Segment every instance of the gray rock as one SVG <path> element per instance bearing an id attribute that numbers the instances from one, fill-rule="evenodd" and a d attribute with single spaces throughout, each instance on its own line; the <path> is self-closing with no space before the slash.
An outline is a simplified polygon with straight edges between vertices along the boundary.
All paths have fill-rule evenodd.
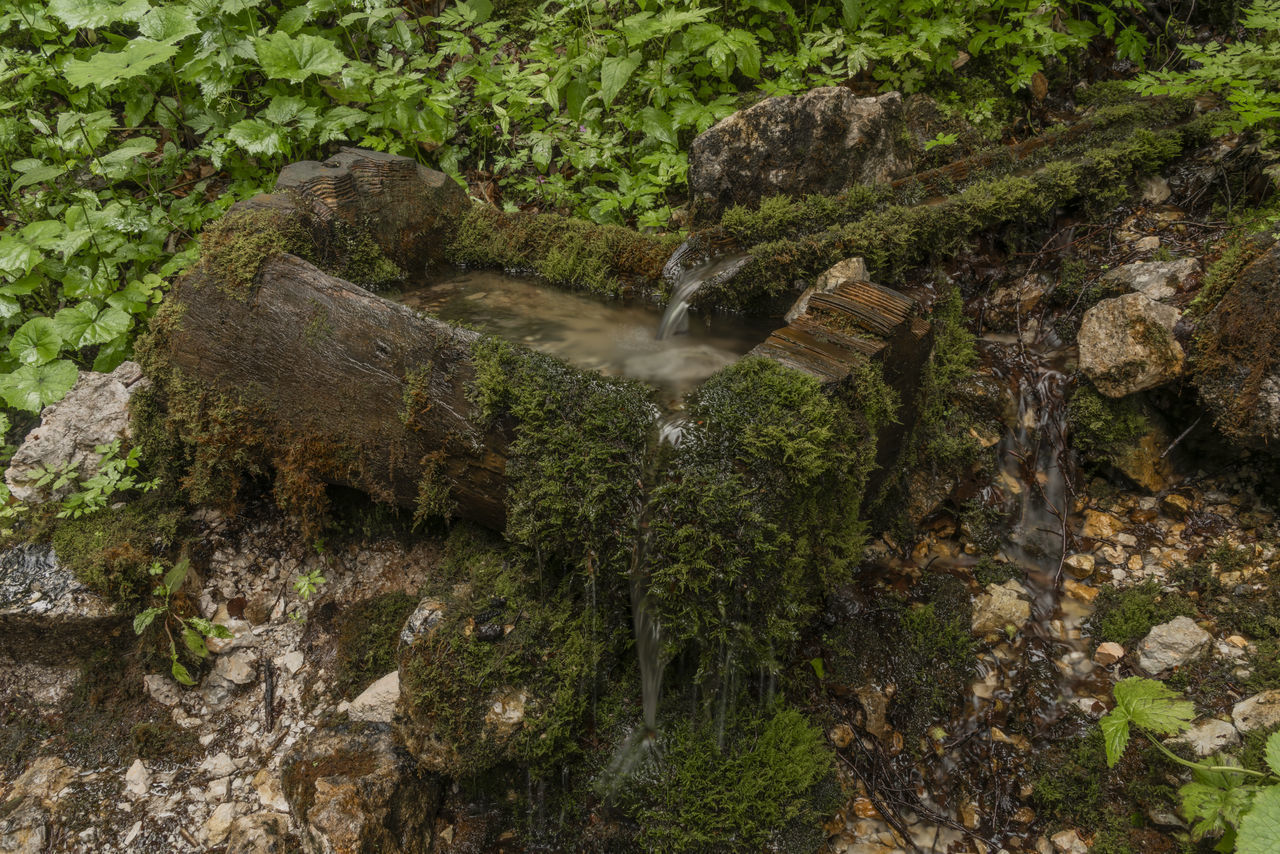
<path id="1" fill-rule="evenodd" d="M 1185 288 L 1202 270 L 1199 260 L 1191 258 L 1165 262 L 1155 261 L 1129 263 L 1110 271 L 1101 278 L 1103 283 L 1141 293 L 1150 299 L 1160 301 L 1169 299 Z"/>
<path id="2" fill-rule="evenodd" d="M 266 811 L 239 817 L 232 823 L 227 839 L 226 854 L 284 854 L 294 849 L 289 845 L 287 817 L 280 813 Z"/>
<path id="3" fill-rule="evenodd" d="M 421 600 L 402 628 L 399 638 L 399 642 L 402 647 L 410 646 L 427 638 L 442 621 L 446 612 L 446 605 L 439 599 L 429 597 Z"/>
<path id="4" fill-rule="evenodd" d="M 1184 733 L 1168 740 L 1168 744 L 1185 744 L 1191 748 L 1195 756 L 1204 758 L 1240 743 L 1238 730 L 1229 722 L 1212 718 L 1207 718 L 1195 724 Z"/>
<path id="5" fill-rule="evenodd" d="M 64 663 L 114 644 L 125 638 L 128 618 L 117 613 L 109 602 L 91 591 L 58 561 L 52 547 L 26 543 L 0 553 L 0 653 L 16 660 L 46 663 Z"/>
<path id="6" fill-rule="evenodd" d="M 399 671 L 393 671 L 372 684 L 350 703 L 348 714 L 351 720 L 390 723 L 400 694 Z"/>
<path id="7" fill-rule="evenodd" d="M 1080 368 L 1103 394 L 1117 398 L 1166 383 L 1181 375 L 1184 363 L 1184 351 L 1171 332 L 1181 315 L 1176 308 L 1156 302 L 1138 292 L 1099 302 L 1084 315 L 1078 336 Z"/>
<path id="8" fill-rule="evenodd" d="M 834 194 L 858 184 L 882 183 L 910 172 L 920 146 L 908 131 L 909 117 L 900 93 L 892 92 L 876 97 L 861 97 L 843 87 L 821 87 L 800 95 L 767 98 L 720 121 L 695 139 L 690 148 L 688 179 L 698 218 L 709 218 L 730 205 L 754 205 L 769 195 Z"/>
<path id="9" fill-rule="evenodd" d="M 305 850 L 319 854 L 378 854 L 389 851 L 424 854 L 431 849 L 435 819 L 445 792 L 442 779 L 423 770 L 420 764 L 395 743 L 386 725 L 361 723 L 313 731 L 286 756 L 282 764 L 283 787 L 294 817 L 301 827 Z"/>
<path id="10" fill-rule="evenodd" d="M 76 384 L 63 400 L 48 407 L 43 411 L 40 425 L 29 432 L 11 461 L 4 478 L 16 500 L 28 503 L 39 503 L 61 497 L 74 488 L 69 483 L 55 495 L 34 484 L 50 469 L 59 469 L 68 464 L 77 464 L 79 476 L 86 478 L 96 473 L 100 456 L 94 448 L 121 439 L 128 439 L 131 434 L 128 407 L 129 400 L 135 392 L 149 384 L 136 363 L 126 361 L 110 373 L 82 372 Z"/>
<path id="11" fill-rule="evenodd" d="M 984 593 L 976 597 L 973 605 L 972 630 L 975 634 L 984 635 L 1003 632 L 1009 625 L 1019 630 L 1031 617 L 1031 606 L 1024 588 L 1016 580 L 1010 580 L 1002 584 L 989 584 Z"/>
<path id="12" fill-rule="evenodd" d="M 1137 647 L 1139 669 L 1152 676 L 1161 674 L 1173 668 L 1184 665 L 1194 659 L 1207 649 L 1212 642 L 1212 636 L 1188 617 L 1180 616 L 1168 622 L 1154 627 Z"/>
<path id="13" fill-rule="evenodd" d="M 1236 728 L 1242 733 L 1260 729 L 1270 729 L 1280 724 L 1280 690 L 1269 690 L 1239 702 L 1232 708 L 1232 718 Z"/>

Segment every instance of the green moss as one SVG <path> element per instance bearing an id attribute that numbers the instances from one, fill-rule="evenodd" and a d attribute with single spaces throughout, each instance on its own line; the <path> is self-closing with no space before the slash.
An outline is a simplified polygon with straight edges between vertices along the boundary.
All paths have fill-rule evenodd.
<path id="1" fill-rule="evenodd" d="M 495 339 L 481 339 L 472 350 L 477 373 L 473 396 L 485 419 L 513 423 L 515 437 L 507 449 L 507 536 L 514 542 L 527 546 L 545 561 L 560 561 L 592 574 L 599 571 L 611 588 L 620 589 L 638 530 L 649 440 L 652 434 L 655 410 L 648 400 L 649 390 L 637 382 L 611 379 L 572 368 L 559 361 Z"/>
<path id="2" fill-rule="evenodd" d="M 537 275 L 552 285 L 617 297 L 631 290 L 643 293 L 656 293 L 663 266 L 680 239 L 674 235 L 651 236 L 618 226 L 605 226 L 551 214 L 507 214 L 485 205 L 473 205 L 446 251 L 447 261 L 470 266 L 494 267 Z"/>
<path id="3" fill-rule="evenodd" d="M 119 509 L 104 510 L 78 519 L 60 519 L 51 531 L 51 541 L 60 562 L 69 569 L 90 589 L 116 603 L 124 610 L 136 610 L 149 594 L 152 583 L 148 570 L 153 562 L 164 557 L 178 540 L 180 528 L 185 517 L 184 510 L 153 492 Z"/>
<path id="4" fill-rule="evenodd" d="M 219 284 L 227 293 L 246 300 L 255 285 L 258 274 L 266 260 L 276 253 L 285 252 L 312 260 L 315 256 L 312 237 L 296 214 L 275 209 L 250 207 L 232 210 L 206 228 L 201 237 L 201 268 L 211 273 Z"/>
<path id="5" fill-rule="evenodd" d="M 1025 574 L 1022 568 L 1016 563 L 1004 561 L 997 561 L 989 555 L 984 555 L 973 568 L 974 576 L 979 585 L 984 588 L 992 584 L 1003 584 L 1010 580 L 1021 580 Z"/>
<path id="6" fill-rule="evenodd" d="M 372 291 L 382 290 L 403 282 L 407 274 L 390 259 L 366 229 L 355 229 L 343 223 L 335 223 L 332 228 L 332 236 L 325 248 L 324 266 L 331 274 Z"/>
<path id="7" fill-rule="evenodd" d="M 1177 593 L 1165 593 L 1157 581 L 1149 580 L 1140 585 L 1122 590 L 1104 586 L 1096 601 L 1094 612 L 1085 624 L 1086 633 L 1096 642 L 1112 641 L 1128 647 L 1145 637 L 1154 626 L 1164 623 L 1178 616 L 1193 616 L 1194 609 L 1185 597 Z"/>
<path id="8" fill-rule="evenodd" d="M 762 199 L 757 208 L 738 206 L 730 207 L 722 214 L 719 225 L 731 237 L 744 246 L 771 241 L 797 238 L 864 215 L 891 196 L 887 187 L 858 185 L 835 196 L 807 195 L 798 199 L 788 196 L 772 196 Z"/>
<path id="9" fill-rule="evenodd" d="M 865 541 L 859 503 L 875 458 L 876 434 L 891 410 L 892 394 L 874 367 L 857 372 L 851 384 L 828 396 L 814 379 L 765 359 L 749 357 L 710 378 L 687 404 L 688 425 L 681 444 L 668 461 L 648 507 L 650 593 L 671 654 L 689 657 L 691 667 L 711 687 L 731 677 L 736 668 L 776 670 L 802 625 L 815 611 L 826 588 L 848 579 Z"/>
<path id="10" fill-rule="evenodd" d="M 1110 465 L 1119 453 L 1131 448 L 1153 428 L 1144 414 L 1141 403 L 1132 398 L 1113 399 L 1101 395 L 1092 384 L 1082 383 L 1074 392 L 1068 402 L 1069 443 L 1081 454 L 1086 465 Z"/>
<path id="11" fill-rule="evenodd" d="M 405 622 L 416 606 L 418 600 L 403 593 L 392 593 L 356 602 L 343 609 L 338 619 L 334 667 L 334 686 L 343 698 L 352 699 L 375 681 L 396 668 L 396 652 L 399 633 Z"/>
<path id="12" fill-rule="evenodd" d="M 1149 173 L 1178 156 L 1184 147 L 1200 137 L 1194 127 L 1156 131 L 1135 130 L 1111 144 L 1090 150 L 1081 157 L 1051 161 L 1029 176 L 1006 175 L 980 180 L 936 204 L 893 205 L 811 235 L 761 242 L 750 247 L 751 263 L 728 283 L 699 292 L 699 304 L 754 310 L 789 293 L 794 280 L 810 280 L 842 258 L 863 256 L 876 280 L 892 284 L 910 267 L 953 254 L 976 234 L 1001 227 L 1004 239 L 1010 243 L 1038 228 L 1059 206 L 1081 204 L 1087 213 L 1107 209 L 1129 197 L 1135 177 Z"/>
<path id="13" fill-rule="evenodd" d="M 1101 814 L 1104 800 L 1103 783 L 1107 770 L 1104 740 L 1101 729 L 1082 721 L 1083 734 L 1058 740 L 1034 760 L 1031 802 L 1038 813 L 1050 821 L 1086 826 Z"/>
<path id="14" fill-rule="evenodd" d="M 201 748 L 196 732 L 179 726 L 166 716 L 156 720 L 144 721 L 133 726 L 131 736 L 135 752 L 139 758 L 153 762 L 187 763 L 201 753 Z"/>
<path id="15" fill-rule="evenodd" d="M 822 734 L 793 709 L 741 714 L 719 729 L 715 725 L 680 722 L 664 732 L 658 751 L 646 753 L 623 798 L 625 812 L 640 825 L 639 840 L 642 850 L 673 852 L 758 852 L 762 850 L 815 851 L 823 844 L 822 822 L 839 804 L 832 759 Z"/>
<path id="16" fill-rule="evenodd" d="M 592 698 L 608 695 L 627 636 L 624 622 L 608 627 L 605 613 L 592 609 L 580 580 L 572 574 L 557 579 L 540 570 L 527 551 L 506 546 L 480 530 L 459 524 L 451 534 L 440 578 L 433 588 L 443 602 L 445 616 L 426 639 L 405 652 L 401 662 L 402 690 L 412 746 L 415 738 L 428 737 L 441 745 L 451 774 L 470 779 L 504 767 L 530 771 L 539 778 L 555 775 L 581 755 L 583 734 L 591 729 L 595 710 Z M 486 717 L 497 697 L 524 694 L 524 719 L 514 731 L 504 736 Z"/>
<path id="17" fill-rule="evenodd" d="M 1249 551 L 1239 549 L 1227 543 L 1220 543 L 1198 559 L 1177 567 L 1173 572 L 1173 581 L 1184 592 L 1197 595 L 1199 608 L 1216 622 L 1220 630 L 1230 634 L 1240 634 L 1255 640 L 1280 639 L 1280 591 L 1275 584 L 1264 584 L 1260 590 L 1251 586 L 1224 585 L 1219 578 L 1224 573 L 1240 572 L 1250 566 Z"/>

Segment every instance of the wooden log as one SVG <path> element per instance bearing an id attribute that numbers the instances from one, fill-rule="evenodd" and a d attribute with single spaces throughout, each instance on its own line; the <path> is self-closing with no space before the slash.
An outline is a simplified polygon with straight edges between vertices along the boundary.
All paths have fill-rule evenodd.
<path id="1" fill-rule="evenodd" d="M 510 440 L 509 424 L 482 424 L 466 392 L 476 373 L 470 352 L 479 335 L 424 316 L 325 273 L 298 257 L 280 252 L 266 259 L 249 294 L 227 289 L 207 266 L 191 272 L 169 297 L 180 307 L 156 354 L 183 378 L 238 402 L 237 411 L 252 413 L 243 430 L 264 435 L 270 463 L 280 470 L 294 450 L 312 478 L 362 489 L 379 499 L 410 507 L 417 505 L 425 477 L 448 488 L 453 514 L 499 529 L 504 525 L 506 447 Z"/>

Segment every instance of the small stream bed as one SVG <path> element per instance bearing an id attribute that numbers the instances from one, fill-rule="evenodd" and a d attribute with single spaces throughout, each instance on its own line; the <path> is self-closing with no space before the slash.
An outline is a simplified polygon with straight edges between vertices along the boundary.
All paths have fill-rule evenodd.
<path id="1" fill-rule="evenodd" d="M 442 320 L 482 331 L 562 359 L 579 368 L 641 380 L 660 389 L 663 404 L 673 405 L 712 374 L 742 357 L 784 322 L 725 314 L 689 315 L 687 331 L 659 340 L 658 329 L 664 313 L 661 306 L 636 300 L 607 300 L 587 293 L 566 291 L 541 284 L 535 280 L 494 271 L 445 268 L 429 278 L 386 296 Z"/>

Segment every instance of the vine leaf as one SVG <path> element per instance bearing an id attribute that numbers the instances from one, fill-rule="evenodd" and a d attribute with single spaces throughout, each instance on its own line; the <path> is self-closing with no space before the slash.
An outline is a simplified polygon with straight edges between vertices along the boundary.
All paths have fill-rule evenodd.
<path id="1" fill-rule="evenodd" d="M 1118 705 L 1100 721 L 1104 735 L 1108 766 L 1114 767 L 1128 744 L 1131 723 L 1160 735 L 1173 735 L 1185 730 L 1195 715 L 1193 703 L 1178 699 L 1178 695 L 1158 681 L 1139 677 L 1131 677 L 1116 684 L 1113 691 Z"/>
<path id="2" fill-rule="evenodd" d="M 284 79 L 296 83 L 302 83 L 313 75 L 324 77 L 335 74 L 344 68 L 347 61 L 339 49 L 330 41 L 322 37 L 307 35 L 291 36 L 286 33 L 278 31 L 265 38 L 257 40 L 255 47 L 260 65 L 270 79 Z"/>
<path id="3" fill-rule="evenodd" d="M 1255 796 L 1252 808 L 1246 813 L 1241 821 L 1237 838 L 1236 854 L 1273 854 L 1280 849 L 1280 786 L 1270 786 L 1263 789 Z"/>

